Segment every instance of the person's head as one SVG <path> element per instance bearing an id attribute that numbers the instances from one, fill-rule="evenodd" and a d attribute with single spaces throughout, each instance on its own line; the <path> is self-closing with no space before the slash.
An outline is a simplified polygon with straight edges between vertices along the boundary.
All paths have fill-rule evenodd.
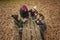
<path id="1" fill-rule="evenodd" d="M 24 3 L 24 5 L 22 5 L 22 10 L 27 11 L 27 7 Z"/>
<path id="2" fill-rule="evenodd" d="M 40 15 L 42 20 L 44 20 L 46 18 L 42 15 L 44 14 L 39 13 L 39 15 Z"/>
<path id="3" fill-rule="evenodd" d="M 37 10 L 37 6 L 34 6 L 33 9 Z"/>
<path id="4" fill-rule="evenodd" d="M 37 19 L 39 19 L 44 20 L 44 16 L 40 13 L 38 14 L 37 15 Z"/>
<path id="5" fill-rule="evenodd" d="M 33 13 L 37 8 L 37 6 L 33 6 L 32 9 Z"/>
<path id="6" fill-rule="evenodd" d="M 37 14 L 37 19 L 41 19 L 41 15 L 39 14 Z"/>

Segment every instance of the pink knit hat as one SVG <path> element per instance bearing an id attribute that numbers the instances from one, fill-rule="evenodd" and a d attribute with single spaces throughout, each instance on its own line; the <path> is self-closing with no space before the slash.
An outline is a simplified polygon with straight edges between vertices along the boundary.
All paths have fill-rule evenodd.
<path id="1" fill-rule="evenodd" d="M 22 5 L 22 10 L 27 10 L 27 6 L 26 5 Z"/>

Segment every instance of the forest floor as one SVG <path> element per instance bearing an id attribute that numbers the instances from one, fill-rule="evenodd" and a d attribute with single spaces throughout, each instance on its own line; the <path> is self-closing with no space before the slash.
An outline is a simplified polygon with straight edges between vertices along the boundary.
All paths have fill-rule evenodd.
<path id="1" fill-rule="evenodd" d="M 45 17 L 45 21 L 47 25 L 47 29 L 45 33 L 46 35 L 46 40 L 60 40 L 60 0 L 22 0 L 18 1 L 19 0 L 15 1 L 0 1 L 0 27 L 1 25 L 0 30 L 1 31 L 2 30 L 4 32 L 3 30 L 7 30 L 7 32 L 9 32 L 9 28 L 7 29 L 5 29 L 5 25 L 6 27 L 9 26 L 10 27 L 11 26 L 13 25 L 9 23 L 12 23 L 13 19 L 12 21 L 11 15 L 14 14 L 18 14 L 19 16 L 19 11 L 21 6 L 24 4 L 26 4 L 30 10 L 31 7 L 36 5 L 38 8 L 38 12 L 43 14 Z M 0 35 L 2 35 L 1 33 Z M 3 28 L 1 28 L 1 27 L 2 27 Z M 11 28 L 12 28 L 13 27 L 11 27 Z M 0 36 L 0 38 L 1 38 L 1 37 Z"/>

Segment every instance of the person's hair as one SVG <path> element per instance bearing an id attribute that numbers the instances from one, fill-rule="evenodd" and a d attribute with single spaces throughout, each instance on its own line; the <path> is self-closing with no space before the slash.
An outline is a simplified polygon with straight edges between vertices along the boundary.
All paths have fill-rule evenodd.
<path id="1" fill-rule="evenodd" d="M 44 16 L 40 13 L 36 14 L 42 16 Z"/>
<path id="2" fill-rule="evenodd" d="M 39 13 L 38 15 L 40 15 L 40 18 L 41 16 L 43 21 L 45 18 L 43 14 Z"/>

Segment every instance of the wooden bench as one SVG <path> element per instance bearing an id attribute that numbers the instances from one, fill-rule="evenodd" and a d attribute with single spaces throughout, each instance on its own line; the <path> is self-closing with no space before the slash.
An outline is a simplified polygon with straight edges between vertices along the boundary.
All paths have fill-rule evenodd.
<path id="1" fill-rule="evenodd" d="M 24 24 L 21 32 L 22 32 L 21 36 L 21 40 L 43 40 L 41 38 L 39 26 L 33 21 L 31 20 L 33 19 L 28 19 L 28 21 Z"/>

